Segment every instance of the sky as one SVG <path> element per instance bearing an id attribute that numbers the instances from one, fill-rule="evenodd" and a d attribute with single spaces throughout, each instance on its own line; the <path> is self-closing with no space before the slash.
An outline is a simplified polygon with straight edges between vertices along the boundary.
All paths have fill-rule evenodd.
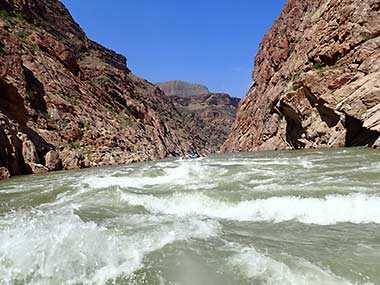
<path id="1" fill-rule="evenodd" d="M 172 80 L 182 80 L 206 85 L 213 92 L 226 92 L 235 97 L 244 97 L 252 81 L 251 77 L 254 59 L 263 36 L 279 15 L 284 5 L 286 0 L 135 0 L 61 0 L 69 10 L 74 18 L 87 34 L 89 38 L 127 57 L 127 64 L 133 73 L 153 83 Z"/>

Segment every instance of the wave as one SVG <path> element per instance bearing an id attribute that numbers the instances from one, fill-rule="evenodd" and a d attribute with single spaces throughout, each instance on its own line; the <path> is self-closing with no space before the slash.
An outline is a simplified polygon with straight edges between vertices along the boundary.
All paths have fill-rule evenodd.
<path id="1" fill-rule="evenodd" d="M 143 256 L 176 241 L 197 238 L 204 239 L 218 235 L 221 226 L 215 221 L 204 221 L 197 219 L 162 225 L 153 229 L 149 232 L 136 232 L 125 234 L 100 226 L 93 222 L 84 222 L 71 211 L 64 213 L 45 213 L 33 210 L 33 213 L 26 213 L 22 215 L 13 212 L 5 219 L 0 232 L 0 279 L 7 284 L 28 280 L 28 283 L 59 284 L 104 284 L 109 280 L 114 280 L 119 277 L 127 277 L 135 271 L 143 266 Z"/>
<path id="2" fill-rule="evenodd" d="M 255 281 L 265 280 L 265 284 L 276 285 L 291 285 L 295 284 L 302 285 L 317 285 L 321 284 L 328 285 L 348 285 L 353 284 L 348 281 L 341 278 L 335 275 L 327 269 L 323 269 L 303 259 L 294 261 L 293 260 L 294 266 L 290 266 L 258 252 L 253 248 L 243 248 L 240 252 L 228 258 L 228 263 L 232 266 L 236 268 L 241 272 L 249 279 Z"/>
<path id="3" fill-rule="evenodd" d="M 81 181 L 82 185 L 87 185 L 91 188 L 96 189 L 106 188 L 114 186 L 124 188 L 132 187 L 133 188 L 144 188 L 145 186 L 180 185 L 188 185 L 209 182 L 209 178 L 204 175 L 206 172 L 209 175 L 216 175 L 221 176 L 226 171 L 221 169 L 200 164 L 196 162 L 189 163 L 185 162 L 180 164 L 176 167 L 162 169 L 162 175 L 148 176 L 146 172 L 142 171 L 139 176 L 124 176 L 118 177 L 110 175 L 101 177 L 97 176 L 93 176 L 85 178 Z"/>
<path id="4" fill-rule="evenodd" d="M 277 223 L 294 220 L 307 224 L 330 225 L 347 222 L 356 224 L 367 223 L 373 223 L 380 224 L 380 197 L 373 195 L 360 194 L 340 195 L 329 195 L 324 198 L 306 198 L 291 196 L 242 201 L 238 203 L 233 203 L 216 199 L 201 193 L 177 193 L 167 197 L 156 197 L 152 195 L 133 194 L 122 192 L 121 199 L 131 205 L 144 207 L 148 210 L 154 213 L 159 213 L 183 217 L 188 216 L 205 216 L 217 219 L 225 219 L 239 221 L 266 222 L 273 222 Z"/>

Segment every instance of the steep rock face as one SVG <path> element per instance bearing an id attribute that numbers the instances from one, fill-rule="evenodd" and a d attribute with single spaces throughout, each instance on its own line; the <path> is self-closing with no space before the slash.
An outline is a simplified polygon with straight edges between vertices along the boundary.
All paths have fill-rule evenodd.
<path id="1" fill-rule="evenodd" d="M 193 137 L 198 137 L 197 146 L 204 150 L 211 152 L 219 151 L 220 147 L 226 139 L 230 131 L 231 126 L 235 118 L 239 99 L 230 97 L 230 95 L 223 93 L 211 93 L 209 94 L 186 96 L 169 96 L 173 103 L 184 118 L 185 123 L 191 127 L 190 131 Z"/>
<path id="2" fill-rule="evenodd" d="M 230 131 L 231 126 L 235 118 L 238 104 L 240 99 L 232 97 L 228 94 L 224 93 L 211 93 L 207 87 L 199 84 L 189 83 L 184 81 L 177 80 L 155 84 L 168 95 L 170 100 L 181 114 L 186 125 L 190 126 L 190 132 L 195 141 L 194 143 L 201 149 L 210 152 L 220 151 L 220 147 L 226 139 Z"/>
<path id="3" fill-rule="evenodd" d="M 245 151 L 299 148 L 354 146 L 375 146 L 379 144 L 380 124 L 380 0 L 329 0 L 305 1 L 289 0 L 282 13 L 273 26 L 265 36 L 255 59 L 255 67 L 253 75 L 253 83 L 246 97 L 241 101 L 236 120 L 229 137 L 222 147 L 223 151 Z"/>
<path id="4" fill-rule="evenodd" d="M 79 26 L 74 21 L 64 6 L 57 0 L 5 0 L 0 3 L 0 177 L 29 173 L 44 172 L 49 170 L 68 169 L 101 165 L 125 163 L 159 158 L 182 153 L 192 145 L 195 140 L 189 135 L 189 131 L 178 112 L 162 91 L 146 81 L 135 76 L 127 69 L 125 57 L 103 47 L 88 39 Z"/>
<path id="5" fill-rule="evenodd" d="M 160 83 L 156 83 L 156 84 L 160 89 L 164 91 L 166 95 L 171 96 L 186 96 L 199 95 L 208 94 L 210 93 L 209 89 L 205 86 L 200 84 L 191 83 L 179 80 L 175 80 L 173 81 L 169 81 Z"/>

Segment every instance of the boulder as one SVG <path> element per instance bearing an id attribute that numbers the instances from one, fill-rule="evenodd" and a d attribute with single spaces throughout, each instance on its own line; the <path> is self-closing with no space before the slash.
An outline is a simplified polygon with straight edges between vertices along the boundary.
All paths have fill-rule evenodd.
<path id="1" fill-rule="evenodd" d="M 62 160 L 63 158 L 62 165 L 63 163 L 63 168 L 67 170 L 74 169 L 78 169 L 84 167 L 84 157 L 82 152 L 81 151 L 71 150 L 67 150 L 63 152 L 62 153 Z"/>
<path id="2" fill-rule="evenodd" d="M 48 171 L 53 171 L 62 169 L 62 162 L 57 151 L 53 150 L 50 150 L 45 156 L 45 166 L 50 170 Z"/>
<path id="3" fill-rule="evenodd" d="M 7 168 L 5 167 L 0 167 L 0 180 L 6 179 L 10 178 L 10 174 Z"/>
<path id="4" fill-rule="evenodd" d="M 39 164 L 40 162 L 35 146 L 32 141 L 29 140 L 25 140 L 22 145 L 22 152 L 24 159 L 26 163 L 34 163 Z"/>
<path id="5" fill-rule="evenodd" d="M 41 174 L 46 173 L 50 170 L 49 169 L 41 164 L 34 163 L 30 163 L 28 164 L 31 168 L 31 169 L 34 174 Z"/>

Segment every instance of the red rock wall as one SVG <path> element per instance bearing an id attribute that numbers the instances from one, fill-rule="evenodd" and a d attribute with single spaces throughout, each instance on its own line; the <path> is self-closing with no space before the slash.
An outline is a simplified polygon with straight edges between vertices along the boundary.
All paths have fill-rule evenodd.
<path id="1" fill-rule="evenodd" d="M 195 95 L 185 96 L 187 95 L 169 96 L 170 99 L 179 111 L 187 124 L 190 126 L 190 133 L 194 137 L 198 137 L 200 141 L 196 144 L 202 150 L 209 152 L 215 152 L 219 151 L 220 147 L 226 139 L 229 133 L 232 124 L 235 118 L 239 99 L 231 97 L 229 94 L 223 93 L 208 93 L 210 94 Z"/>
<path id="2" fill-rule="evenodd" d="M 379 144 L 380 120 L 380 0 L 329 0 L 305 1 L 289 0 L 280 16 L 265 36 L 260 46 L 255 62 L 252 85 L 246 97 L 242 100 L 229 137 L 222 147 L 222 151 L 241 151 L 350 146 L 364 145 L 375 146 Z"/>
<path id="3" fill-rule="evenodd" d="M 44 172 L 63 168 L 68 169 L 101 165 L 117 164 L 161 158 L 186 151 L 189 147 L 197 143 L 197 139 L 192 138 L 180 115 L 163 93 L 152 84 L 133 75 L 126 66 L 126 58 L 88 39 L 79 26 L 73 20 L 66 8 L 58 0 L 5 0 L 0 3 L 0 177 L 29 173 Z"/>

